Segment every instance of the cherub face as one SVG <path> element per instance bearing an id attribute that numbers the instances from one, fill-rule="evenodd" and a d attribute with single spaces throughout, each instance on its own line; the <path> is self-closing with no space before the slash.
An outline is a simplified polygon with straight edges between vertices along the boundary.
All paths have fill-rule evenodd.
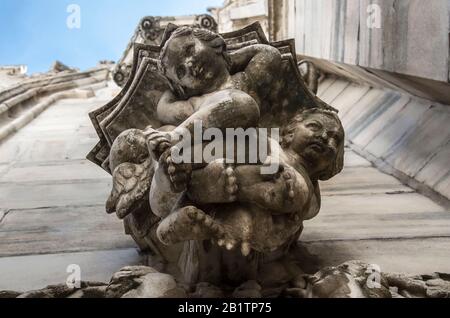
<path id="1" fill-rule="evenodd" d="M 168 45 L 167 50 L 162 62 L 166 70 L 166 76 L 174 83 L 180 86 L 191 94 L 199 95 L 207 92 L 212 85 L 212 81 L 217 79 L 226 69 L 226 64 L 222 57 L 212 48 L 192 35 L 187 35 L 171 39 Z"/>
<path id="2" fill-rule="evenodd" d="M 296 125 L 295 129 L 291 134 L 291 138 L 290 147 L 306 161 L 315 172 L 324 171 L 328 168 L 331 163 L 335 161 L 344 138 L 344 134 L 342 126 L 331 116 L 324 114 L 310 114 L 306 119 Z"/>

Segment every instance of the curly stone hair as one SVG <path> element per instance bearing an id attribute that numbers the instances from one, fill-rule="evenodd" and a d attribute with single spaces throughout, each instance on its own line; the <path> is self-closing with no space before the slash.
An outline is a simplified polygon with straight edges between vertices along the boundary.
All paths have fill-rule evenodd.
<path id="1" fill-rule="evenodd" d="M 281 146 L 285 147 L 289 145 L 285 142 L 283 136 L 284 136 L 295 129 L 297 125 L 307 119 L 310 115 L 315 114 L 319 114 L 324 115 L 330 117 L 336 121 L 337 125 L 339 125 L 343 132 L 342 124 L 336 112 L 327 109 L 321 108 L 313 108 L 302 111 L 294 117 L 282 131 Z M 339 145 L 335 160 L 330 164 L 328 168 L 319 175 L 319 180 L 325 181 L 330 179 L 342 171 L 344 163 L 344 141 L 343 139 Z"/>

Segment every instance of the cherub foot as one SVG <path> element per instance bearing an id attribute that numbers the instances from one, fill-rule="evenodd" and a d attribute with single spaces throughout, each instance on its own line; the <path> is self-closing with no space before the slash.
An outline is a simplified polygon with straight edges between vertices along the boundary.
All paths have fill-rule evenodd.
<path id="1" fill-rule="evenodd" d="M 173 160 L 169 149 L 160 159 L 160 163 L 163 167 L 170 181 L 172 189 L 175 193 L 180 193 L 186 190 L 190 180 L 192 171 L 192 166 L 188 163 L 175 163 Z"/>
<path id="2" fill-rule="evenodd" d="M 222 198 L 224 202 L 233 202 L 237 200 L 237 194 L 239 189 L 234 167 L 231 165 L 225 163 L 224 160 L 216 160 L 208 165 L 205 169 L 205 173 L 209 174 L 211 176 L 211 180 L 214 180 L 215 184 L 213 188 L 217 189 L 217 193 L 215 193 L 217 197 Z"/>
<path id="3" fill-rule="evenodd" d="M 218 246 L 222 247 L 230 251 L 240 247 L 240 250 L 243 256 L 247 257 L 251 252 L 252 251 L 251 244 L 248 242 L 240 242 L 237 240 L 233 238 L 227 237 L 229 238 L 225 237 L 223 238 L 218 240 L 217 242 Z"/>
<path id="4" fill-rule="evenodd" d="M 259 205 L 265 208 L 282 213 L 290 213 L 292 209 L 296 208 L 294 203 L 296 195 L 299 191 L 299 185 L 296 177 L 295 172 L 292 168 L 280 166 L 278 172 L 268 175 L 258 175 L 256 170 L 252 172 L 251 169 L 259 169 L 258 167 L 246 166 L 248 167 L 237 168 L 237 172 L 238 180 L 245 180 L 241 187 L 239 194 L 242 199 Z M 259 180 L 256 179 L 254 183 L 250 183 L 251 178 L 245 176 L 251 176 L 254 175 L 258 176 Z"/>
<path id="5" fill-rule="evenodd" d="M 168 134 L 154 129 L 149 126 L 144 131 L 144 135 L 146 139 L 148 149 L 153 158 L 158 161 L 163 153 L 167 151 L 171 146 L 171 142 L 170 138 Z"/>
<path id="6" fill-rule="evenodd" d="M 236 202 L 239 189 L 238 182 L 234 167 L 225 163 L 224 160 L 217 160 L 208 164 L 205 168 L 196 170 L 193 172 L 190 184 L 189 185 L 189 197 L 195 202 L 202 204 L 227 203 Z"/>
<path id="7" fill-rule="evenodd" d="M 167 245 L 171 245 L 190 240 L 220 239 L 225 236 L 225 231 L 222 225 L 200 210 L 193 206 L 189 206 L 179 210 L 165 218 L 158 227 L 157 232 L 157 236 L 161 242 Z"/>
<path id="8" fill-rule="evenodd" d="M 238 199 L 237 198 L 237 194 L 239 189 L 236 175 L 233 166 L 224 164 L 223 168 L 224 184 L 220 185 L 225 189 L 226 196 L 227 194 L 229 202 L 233 202 Z"/>
<path id="9" fill-rule="evenodd" d="M 263 185 L 264 189 L 260 192 L 264 195 L 262 195 L 263 201 L 264 206 L 271 207 L 275 210 L 283 210 L 292 205 L 294 201 L 295 197 L 296 183 L 295 174 L 293 170 L 289 168 L 284 168 L 280 174 L 277 179 L 272 180 L 270 183 Z M 286 210 L 285 213 L 289 211 Z"/>

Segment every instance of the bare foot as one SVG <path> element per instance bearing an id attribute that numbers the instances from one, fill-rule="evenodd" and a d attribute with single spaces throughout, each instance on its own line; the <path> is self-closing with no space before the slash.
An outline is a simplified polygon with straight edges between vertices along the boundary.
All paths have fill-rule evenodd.
<path id="1" fill-rule="evenodd" d="M 296 192 L 298 192 L 298 184 L 295 172 L 292 168 L 280 166 L 279 172 L 269 175 L 257 175 L 256 167 L 246 166 L 244 167 L 238 167 L 236 171 L 237 177 L 239 181 L 244 180 L 245 184 L 240 183 L 239 200 L 246 202 L 258 204 L 261 208 L 269 209 L 281 213 L 289 213 L 292 211 L 285 211 L 285 209 L 291 210 L 296 197 Z M 256 181 L 253 183 L 249 183 L 249 181 Z M 251 177 L 252 175 L 257 177 Z"/>
<path id="2" fill-rule="evenodd" d="M 167 245 L 171 245 L 190 240 L 211 240 L 227 250 L 233 250 L 239 247 L 242 255 L 247 256 L 251 253 L 252 249 L 250 243 L 239 238 L 229 228 L 197 208 L 192 206 L 188 206 L 179 210 L 165 218 L 159 225 L 157 229 L 157 235 L 160 241 Z"/>
<path id="3" fill-rule="evenodd" d="M 248 242 L 242 242 L 230 237 L 226 238 L 222 238 L 217 241 L 218 246 L 222 247 L 230 251 L 239 248 L 243 256 L 247 257 L 251 253 L 252 249 L 251 244 Z"/>
<path id="4" fill-rule="evenodd" d="M 171 150 L 169 148 L 160 158 L 159 163 L 163 168 L 170 181 L 172 190 L 176 193 L 180 193 L 187 190 L 187 187 L 190 181 L 191 176 L 192 172 L 192 165 L 188 163 L 176 163 L 172 158 L 171 154 Z"/>
<path id="5" fill-rule="evenodd" d="M 153 158 L 158 161 L 163 153 L 167 151 L 171 146 L 171 142 L 170 138 L 168 134 L 154 129 L 149 126 L 144 131 L 144 135 L 146 139 L 148 149 Z"/>
<path id="6" fill-rule="evenodd" d="M 226 164 L 224 160 L 216 160 L 208 164 L 205 168 L 204 168 L 193 171 L 189 186 L 189 197 L 195 202 L 199 204 L 228 203 L 234 202 L 237 200 L 237 196 L 239 189 L 234 167 Z"/>
<path id="7" fill-rule="evenodd" d="M 181 209 L 165 218 L 158 227 L 157 231 L 157 235 L 161 242 L 167 245 L 170 245 L 190 240 L 220 239 L 225 236 L 225 230 L 222 225 L 200 210 L 192 206 L 181 208 Z"/>

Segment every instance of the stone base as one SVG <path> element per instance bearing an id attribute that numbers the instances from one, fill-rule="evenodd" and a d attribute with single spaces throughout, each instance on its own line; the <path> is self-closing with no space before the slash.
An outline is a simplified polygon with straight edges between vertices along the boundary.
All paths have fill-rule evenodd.
<path id="1" fill-rule="evenodd" d="M 450 298 L 450 274 L 435 273 L 428 275 L 410 276 L 401 274 L 381 273 L 375 266 L 356 261 L 350 261 L 338 266 L 325 268 L 313 275 L 302 274 L 287 283 L 273 284 L 262 287 L 257 281 L 249 281 L 237 287 L 225 286 L 218 287 L 208 283 L 201 283 L 191 286 L 179 283 L 170 275 L 158 272 L 154 268 L 145 266 L 131 266 L 122 268 L 119 272 L 115 273 L 108 284 L 91 282 L 82 282 L 79 288 L 70 288 L 65 285 L 59 285 L 49 286 L 41 290 L 31 291 L 23 293 L 11 291 L 0 291 L 0 298 L 274 298 L 279 297 L 298 298 Z"/>

